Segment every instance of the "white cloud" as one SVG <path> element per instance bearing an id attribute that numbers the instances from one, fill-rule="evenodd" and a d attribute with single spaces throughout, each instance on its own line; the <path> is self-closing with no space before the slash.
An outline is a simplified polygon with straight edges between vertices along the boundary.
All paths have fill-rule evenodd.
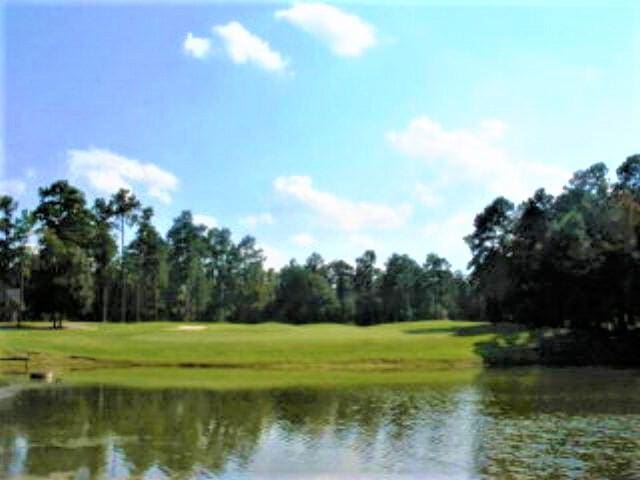
<path id="1" fill-rule="evenodd" d="M 217 219 L 212 216 L 205 214 L 197 213 L 193 215 L 193 223 L 196 225 L 203 225 L 209 229 L 218 227 Z"/>
<path id="2" fill-rule="evenodd" d="M 266 258 L 265 263 L 265 267 L 269 269 L 270 268 L 276 270 L 278 270 L 287 264 L 287 259 L 283 253 L 279 250 L 275 248 L 265 244 L 261 244 L 257 246 L 263 251 Z"/>
<path id="3" fill-rule="evenodd" d="M 311 235 L 306 233 L 299 233 L 290 237 L 290 241 L 296 245 L 302 247 L 308 247 L 314 245 L 316 242 L 315 238 Z"/>
<path id="4" fill-rule="evenodd" d="M 260 214 L 249 215 L 242 218 L 239 221 L 240 224 L 246 227 L 255 227 L 259 225 L 271 225 L 275 222 L 273 216 L 269 213 L 258 213 Z"/>
<path id="5" fill-rule="evenodd" d="M 375 45 L 377 41 L 375 28 L 357 16 L 346 12 L 334 6 L 322 3 L 301 3 L 284 10 L 279 10 L 275 13 L 275 17 L 286 21 L 306 32 L 320 38 L 335 54 L 346 57 L 358 57 L 367 49 Z"/>
<path id="6" fill-rule="evenodd" d="M 442 200 L 435 192 L 431 187 L 418 181 L 414 189 L 414 195 L 420 203 L 424 206 L 429 207 L 433 207 L 440 204 Z"/>
<path id="7" fill-rule="evenodd" d="M 194 36 L 190 31 L 183 42 L 183 49 L 186 54 L 198 59 L 203 59 L 210 53 L 211 49 L 211 42 L 209 38 L 203 37 L 198 37 Z"/>
<path id="8" fill-rule="evenodd" d="M 0 195 L 8 195 L 14 197 L 21 195 L 26 192 L 26 184 L 24 181 L 12 179 L 6 179 L 0 178 Z"/>
<path id="9" fill-rule="evenodd" d="M 499 120 L 492 119 L 481 122 L 477 129 L 446 130 L 442 125 L 428 117 L 424 116 L 413 119 L 405 130 L 387 133 L 387 139 L 397 150 L 406 155 L 424 159 L 443 176 L 479 184 L 495 194 L 503 195 L 515 200 L 521 200 L 530 196 L 538 187 L 543 187 L 552 192 L 559 192 L 570 177 L 570 172 L 558 166 L 535 162 L 514 159 L 501 144 L 507 130 L 507 125 Z"/>
<path id="10" fill-rule="evenodd" d="M 287 63 L 283 58 L 280 53 L 272 49 L 268 42 L 253 34 L 237 21 L 232 21 L 224 25 L 214 26 L 213 31 L 222 38 L 227 52 L 232 61 L 237 64 L 241 64 L 252 63 L 265 69 L 271 71 L 283 71 L 286 67 Z"/>
<path id="11" fill-rule="evenodd" d="M 21 180 L 5 178 L 5 173 L 4 169 L 5 165 L 4 148 L 3 138 L 0 136 L 0 195 L 8 195 L 14 197 L 23 194 L 26 190 L 26 183 Z"/>
<path id="12" fill-rule="evenodd" d="M 176 176 L 152 163 L 144 163 L 138 160 L 128 158 L 105 149 L 90 148 L 86 150 L 69 150 L 67 161 L 69 176 L 72 180 L 82 179 L 88 182 L 90 186 L 99 192 L 106 193 L 113 193 L 122 187 L 134 191 L 139 187 L 145 190 L 148 195 L 165 203 L 171 203 L 171 194 L 178 188 L 178 180 Z"/>
<path id="13" fill-rule="evenodd" d="M 354 202 L 314 188 L 310 176 L 285 176 L 276 178 L 274 182 L 274 187 L 278 192 L 296 199 L 321 217 L 325 222 L 334 227 L 348 231 L 358 231 L 366 228 L 389 229 L 404 226 L 411 215 L 411 208 L 408 204 L 396 207 L 381 204 L 362 202 Z"/>
<path id="14" fill-rule="evenodd" d="M 351 234 L 348 238 L 348 243 L 353 247 L 358 249 L 362 251 L 367 250 L 381 250 L 381 244 L 377 241 L 368 235 L 362 234 Z"/>
<path id="15" fill-rule="evenodd" d="M 421 229 L 422 233 L 425 237 L 425 244 L 430 250 L 447 259 L 457 269 L 466 270 L 466 266 L 470 258 L 469 248 L 464 241 L 464 237 L 473 232 L 474 228 L 473 222 L 476 215 L 470 213 L 460 212 L 440 221 L 432 222 L 426 225 Z"/>

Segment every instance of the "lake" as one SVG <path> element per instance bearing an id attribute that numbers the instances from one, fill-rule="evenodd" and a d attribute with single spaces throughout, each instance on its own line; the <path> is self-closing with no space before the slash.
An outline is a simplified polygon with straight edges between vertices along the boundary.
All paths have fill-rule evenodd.
<path id="1" fill-rule="evenodd" d="M 186 478 L 202 479 L 287 478 L 340 479 L 414 478 L 425 479 L 605 479 L 640 479 L 640 371 L 634 370 L 540 368 L 481 371 L 472 381 L 406 386 L 365 386 L 357 388 L 291 388 L 236 391 L 173 389 L 136 389 L 102 385 L 82 386 L 59 384 L 0 394 L 0 478 L 143 479 Z"/>

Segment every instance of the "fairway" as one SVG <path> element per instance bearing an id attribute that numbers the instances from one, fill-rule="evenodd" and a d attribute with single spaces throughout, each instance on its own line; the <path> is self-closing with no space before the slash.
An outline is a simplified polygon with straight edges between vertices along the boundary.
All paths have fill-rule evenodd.
<path id="1" fill-rule="evenodd" d="M 210 324 L 158 323 L 123 324 L 67 324 L 67 328 L 57 331 L 42 328 L 4 329 L 0 334 L 0 352 L 3 356 L 29 353 L 32 366 L 55 369 L 135 366 L 276 369 L 396 370 L 414 370 L 480 366 L 483 360 L 476 350 L 478 343 L 493 341 L 496 334 L 491 326 L 476 322 L 448 321 L 419 321 L 365 327 L 331 324 L 318 324 L 299 326 L 271 323 L 248 325 L 217 323 Z"/>

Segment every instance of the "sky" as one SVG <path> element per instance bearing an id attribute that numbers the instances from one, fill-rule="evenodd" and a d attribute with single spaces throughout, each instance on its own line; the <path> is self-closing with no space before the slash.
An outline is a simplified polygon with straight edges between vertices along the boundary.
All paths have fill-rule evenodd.
<path id="1" fill-rule="evenodd" d="M 89 201 L 127 187 L 156 212 L 156 224 L 164 234 L 181 210 L 191 210 L 197 223 L 230 228 L 236 240 L 252 234 L 274 268 L 318 250 L 327 261 L 340 258 L 352 262 L 367 249 L 374 249 L 381 264 L 392 252 L 407 253 L 421 263 L 430 251 L 446 257 L 456 269 L 464 270 L 471 256 L 462 238 L 473 231 L 473 217 L 499 194 L 520 203 L 541 186 L 557 195 L 574 171 L 604 161 L 613 173 L 629 154 L 640 153 L 640 2 L 566 2 L 555 8 L 551 2 L 440 2 L 395 4 L 378 2 L 290 3 L 260 2 L 92 2 L 9 2 L 1 6 L 2 34 L 0 192 L 14 196 L 24 208 L 36 206 L 39 187 L 65 177 L 86 191 Z"/>

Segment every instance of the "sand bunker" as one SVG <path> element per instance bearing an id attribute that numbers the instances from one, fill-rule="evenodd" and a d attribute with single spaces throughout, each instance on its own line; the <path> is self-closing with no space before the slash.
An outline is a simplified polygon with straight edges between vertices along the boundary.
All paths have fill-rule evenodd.
<path id="1" fill-rule="evenodd" d="M 64 329 L 77 330 L 90 331 L 94 331 L 98 329 L 96 328 L 98 327 L 84 324 L 78 324 L 71 322 L 66 322 L 62 325 Z"/>
<path id="2" fill-rule="evenodd" d="M 207 329 L 207 327 L 205 326 L 198 326 L 189 325 L 185 326 L 180 326 L 174 329 L 174 330 L 183 331 L 201 331 Z"/>

